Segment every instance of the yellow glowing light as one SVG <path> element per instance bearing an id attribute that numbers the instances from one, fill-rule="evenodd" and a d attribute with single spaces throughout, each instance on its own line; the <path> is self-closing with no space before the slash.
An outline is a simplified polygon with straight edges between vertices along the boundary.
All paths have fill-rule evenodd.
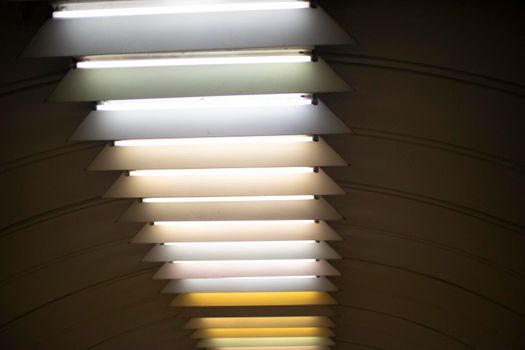
<path id="1" fill-rule="evenodd" d="M 278 306 L 301 305 L 321 305 L 336 304 L 335 299 L 325 292 L 231 292 L 227 293 L 190 293 L 178 295 L 170 305 L 177 307 L 196 307 L 219 306 Z"/>
<path id="2" fill-rule="evenodd" d="M 259 337 L 308 337 L 317 336 L 330 337 L 335 335 L 329 328 L 313 327 L 302 327 L 300 328 L 219 328 L 199 329 L 193 333 L 192 338 L 236 338 Z"/>
<path id="3" fill-rule="evenodd" d="M 278 350 L 331 350 L 330 346 L 310 345 L 310 346 L 307 345 L 303 346 L 279 346 L 278 348 L 274 346 L 258 346 L 224 347 L 215 347 L 214 350 Z"/>
<path id="4" fill-rule="evenodd" d="M 215 328 L 258 328 L 303 327 L 333 327 L 334 325 L 332 321 L 327 317 L 319 316 L 294 316 L 292 317 L 216 317 L 192 318 L 185 326 L 186 329 Z"/>
<path id="5" fill-rule="evenodd" d="M 210 348 L 233 347 L 239 347 L 270 346 L 277 347 L 274 349 L 282 349 L 282 347 L 291 346 L 330 346 L 335 344 L 329 337 L 251 337 L 249 338 L 215 338 L 203 339 L 198 342 L 196 346 L 198 348 Z"/>

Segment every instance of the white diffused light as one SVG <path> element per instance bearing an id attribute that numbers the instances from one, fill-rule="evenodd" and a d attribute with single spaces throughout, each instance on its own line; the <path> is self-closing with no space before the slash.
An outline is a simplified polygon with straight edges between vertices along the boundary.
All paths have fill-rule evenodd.
<path id="1" fill-rule="evenodd" d="M 284 195 L 282 196 L 242 196 L 220 197 L 189 197 L 167 198 L 146 198 L 142 199 L 142 202 L 147 203 L 180 203 L 203 202 L 236 202 L 251 201 L 249 202 L 258 201 L 288 201 L 311 200 L 316 198 L 312 195 Z"/>
<path id="2" fill-rule="evenodd" d="M 114 146 L 125 147 L 142 147 L 167 146 L 190 145 L 209 145 L 232 144 L 269 144 L 294 143 L 313 142 L 314 140 L 313 136 L 305 135 L 286 135 L 284 136 L 259 136 L 237 137 L 219 137 L 197 138 L 160 139 L 119 140 L 114 142 Z"/>
<path id="3" fill-rule="evenodd" d="M 161 243 L 164 245 L 169 246 L 192 247 L 204 247 L 208 246 L 221 248 L 221 247 L 244 246 L 252 246 L 262 244 L 276 245 L 291 244 L 305 244 L 316 243 L 316 240 L 299 240 L 295 241 L 256 241 L 250 242 L 242 241 L 236 242 L 234 241 L 228 242 L 183 242 Z"/>
<path id="4" fill-rule="evenodd" d="M 272 225 L 279 224 L 277 225 L 286 224 L 315 224 L 315 220 L 247 220 L 243 221 L 155 221 L 153 225 L 164 226 L 201 226 L 236 225 L 242 226 L 243 225 Z"/>
<path id="5" fill-rule="evenodd" d="M 156 59 L 112 60 L 102 61 L 104 60 L 85 61 L 81 61 L 76 64 L 76 67 L 82 69 L 141 67 L 153 67 L 176 66 L 205 65 L 247 64 L 268 63 L 293 63 L 310 62 L 311 58 L 307 55 L 289 55 L 272 55 L 250 56 L 226 57 L 209 57 L 187 58 L 160 58 Z"/>
<path id="6" fill-rule="evenodd" d="M 215 12 L 242 11 L 273 10 L 298 9 L 310 7 L 308 1 L 265 1 L 243 2 L 241 1 L 211 4 L 179 4 L 171 2 L 162 1 L 148 2 L 136 2 L 122 1 L 119 7 L 119 1 L 114 4 L 109 2 L 75 3 L 62 5 L 61 10 L 53 12 L 53 18 L 73 18 L 96 17 L 130 16 L 137 15 L 177 14 L 190 13 Z"/>
<path id="7" fill-rule="evenodd" d="M 314 172 L 314 167 L 268 167 L 266 168 L 219 168 L 197 169 L 167 169 L 145 170 L 134 170 L 129 172 L 130 176 L 194 176 L 204 175 L 209 176 L 232 175 L 250 175 L 291 174 L 310 173 Z"/>
<path id="8" fill-rule="evenodd" d="M 116 100 L 103 101 L 96 106 L 96 110 L 107 111 L 151 110 L 181 109 L 196 108 L 242 107 L 272 106 L 308 105 L 312 103 L 312 95 L 303 93 L 293 93 L 289 94 L 273 94 L 251 95 L 218 96 L 200 97 L 166 98 L 150 99 Z"/>
<path id="9" fill-rule="evenodd" d="M 204 265 L 222 264 L 227 263 L 225 264 L 233 263 L 242 264 L 246 263 L 251 264 L 265 264 L 269 263 L 274 264 L 278 264 L 301 263 L 308 263 L 317 262 L 317 259 L 274 259 L 272 260 L 247 260 L 237 261 L 229 260 L 231 261 L 225 260 L 196 260 L 182 261 L 184 260 L 173 261 L 170 263 L 177 264 L 206 264 Z"/>

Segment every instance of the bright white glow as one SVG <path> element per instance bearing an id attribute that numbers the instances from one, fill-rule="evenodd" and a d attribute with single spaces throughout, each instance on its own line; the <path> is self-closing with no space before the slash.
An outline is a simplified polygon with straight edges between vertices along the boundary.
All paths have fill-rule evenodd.
<path id="1" fill-rule="evenodd" d="M 314 275 L 306 275 L 304 276 L 262 276 L 252 277 L 254 276 L 248 277 L 224 277 L 220 279 L 223 280 L 227 280 L 225 281 L 232 280 L 240 280 L 238 279 L 247 280 L 258 280 L 262 279 L 262 280 L 271 278 L 272 279 L 302 279 L 309 278 L 307 279 L 316 278 L 318 277 Z"/>
<path id="2" fill-rule="evenodd" d="M 288 201 L 311 200 L 315 199 L 315 195 L 284 195 L 282 196 L 242 196 L 220 197 L 188 197 L 166 198 L 146 198 L 142 199 L 142 202 L 147 203 L 180 203 L 203 202 L 240 202 L 247 201 L 245 202 L 262 201 Z"/>
<path id="3" fill-rule="evenodd" d="M 182 261 L 184 260 L 173 261 L 170 263 L 176 264 L 180 263 L 181 264 L 189 263 L 190 264 L 211 264 L 209 265 L 218 264 L 246 264 L 244 263 L 250 264 L 254 263 L 255 264 L 266 264 L 270 263 L 271 264 L 275 264 L 306 263 L 317 262 L 317 259 L 273 259 L 271 260 L 234 260 L 236 261 L 230 260 L 196 260 Z"/>
<path id="4" fill-rule="evenodd" d="M 158 221 L 154 222 L 154 225 L 163 226 L 201 226 L 236 225 L 243 226 L 241 225 L 251 226 L 256 225 L 293 224 L 315 224 L 315 220 L 247 220 L 243 221 Z"/>
<path id="5" fill-rule="evenodd" d="M 148 5 L 142 6 L 134 6 L 130 4 L 126 7 L 117 8 L 118 4 L 106 6 L 107 2 L 92 3 L 92 8 L 87 7 L 90 5 L 69 4 L 63 5 L 63 10 L 53 12 L 53 18 L 73 18 L 96 17 L 130 16 L 137 15 L 149 15 L 174 14 L 212 12 L 245 11 L 268 10 L 299 9 L 309 7 L 308 1 L 274 1 L 244 2 L 238 1 L 237 3 L 207 4 L 172 4 L 171 6 L 165 2 L 157 2 L 158 5 L 154 5 L 156 2 L 152 2 Z"/>
<path id="6" fill-rule="evenodd" d="M 144 261 L 152 262 L 171 261 L 176 261 L 181 260 L 185 261 L 222 260 L 262 260 L 285 259 L 336 259 L 340 258 L 334 250 L 324 242 L 319 242 L 311 240 L 306 241 L 264 241 L 220 242 L 187 242 L 175 243 L 167 245 L 160 244 L 153 247 L 149 253 L 144 257 Z"/>
<path id="7" fill-rule="evenodd" d="M 81 69 L 112 68 L 139 67 L 152 67 L 175 66 L 206 65 L 246 64 L 267 63 L 298 63 L 311 61 L 310 56 L 306 55 L 274 55 L 248 56 L 226 57 L 208 57 L 186 58 L 165 58 L 151 59 L 117 60 L 105 61 L 101 60 L 85 61 L 81 61 L 76 64 L 76 67 Z"/>
<path id="8" fill-rule="evenodd" d="M 161 139 L 149 139 L 125 140 L 115 141 L 113 145 L 123 147 L 142 147 L 167 146 L 190 145 L 208 145 L 231 144 L 269 144 L 294 143 L 313 142 L 314 140 L 313 136 L 305 135 L 287 135 L 283 136 L 259 136 L 237 137 L 218 137 L 196 138 Z"/>
<path id="9" fill-rule="evenodd" d="M 290 94 L 272 94 L 250 95 L 217 96 L 199 97 L 167 98 L 150 99 L 116 100 L 103 101 L 96 106 L 96 110 L 107 111 L 151 110 L 181 109 L 196 108 L 242 107 L 267 106 L 307 105 L 312 103 L 312 95 L 304 93 L 292 93 Z"/>
<path id="10" fill-rule="evenodd" d="M 268 167 L 266 168 L 218 168 L 196 169 L 167 169 L 145 170 L 133 170 L 129 172 L 130 176 L 193 176 L 205 175 L 209 176 L 232 175 L 252 175 L 289 174 L 310 173 L 314 172 L 314 167 Z"/>
<path id="11" fill-rule="evenodd" d="M 203 242 L 182 242 L 162 243 L 163 245 L 170 246 L 175 246 L 190 247 L 194 246 L 201 247 L 211 246 L 221 248 L 221 246 L 225 247 L 240 246 L 252 246 L 262 244 L 278 245 L 289 244 L 303 244 L 318 243 L 314 240 L 308 240 L 286 241 L 266 241 L 262 240 L 260 241 L 254 241 L 250 242 L 242 241 L 236 241 L 222 242 L 224 241 L 216 242 L 211 241 Z"/>

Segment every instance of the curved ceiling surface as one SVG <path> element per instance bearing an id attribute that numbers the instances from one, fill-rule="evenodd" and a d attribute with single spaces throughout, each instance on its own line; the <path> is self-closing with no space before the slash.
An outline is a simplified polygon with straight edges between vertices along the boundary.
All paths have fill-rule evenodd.
<path id="1" fill-rule="evenodd" d="M 340 304 L 316 309 L 319 314 L 326 313 L 337 325 L 334 349 L 523 349 L 525 345 L 525 286 L 524 143 L 525 78 L 522 16 L 525 8 L 517 1 L 407 1 L 403 2 L 356 0 L 348 1 L 320 1 L 323 8 L 356 40 L 355 46 L 323 48 L 320 55 L 355 91 L 321 95 L 322 101 L 349 126 L 353 134 L 324 136 L 324 140 L 351 166 L 324 170 L 349 195 L 324 197 L 346 220 L 329 223 L 344 240 L 331 243 L 342 259 L 330 262 L 342 275 L 329 278 L 339 289 L 332 294 Z M 151 246 L 128 244 L 143 224 L 116 222 L 133 201 L 108 198 L 102 196 L 120 174 L 116 172 L 89 172 L 85 170 L 104 146 L 105 142 L 73 142 L 68 139 L 93 107 L 90 103 L 45 103 L 70 66 L 68 58 L 28 59 L 19 56 L 47 15 L 45 2 L 21 2 L 0 4 L 1 47 L 0 84 L 1 126 L 0 168 L 2 208 L 0 215 L 0 347 L 7 349 L 192 349 L 197 343 L 183 327 L 192 311 L 167 307 L 173 296 L 160 293 L 166 281 L 151 279 L 161 263 L 141 263 Z M 257 316 L 265 311 L 247 307 L 246 312 Z M 309 313 L 307 306 L 296 313 Z"/>

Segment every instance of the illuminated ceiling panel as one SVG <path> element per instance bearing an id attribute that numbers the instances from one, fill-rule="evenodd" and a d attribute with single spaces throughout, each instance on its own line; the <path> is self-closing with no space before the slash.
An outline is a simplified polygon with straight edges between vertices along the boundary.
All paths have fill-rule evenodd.
<path id="1" fill-rule="evenodd" d="M 300 63 L 221 65 L 186 66 L 92 69 L 78 69 L 70 70 L 56 88 L 50 97 L 51 101 L 83 101 L 170 98 L 177 97 L 228 95 L 267 94 L 314 92 L 330 92 L 349 91 L 350 88 L 323 60 L 316 62 Z"/>
<path id="2" fill-rule="evenodd" d="M 188 329 L 213 328 L 261 328 L 284 327 L 334 327 L 333 323 L 328 317 L 314 316 L 294 316 L 290 317 L 227 317 L 205 318 L 192 318 L 184 327 Z"/>
<path id="3" fill-rule="evenodd" d="M 311 276 L 301 277 L 293 276 L 295 277 L 258 277 L 236 278 L 220 278 L 184 279 L 171 281 L 163 288 L 162 293 L 172 294 L 185 293 L 210 292 L 275 292 L 298 291 L 337 291 L 336 286 L 330 282 L 327 278 Z"/>
<path id="4" fill-rule="evenodd" d="M 275 241 L 282 240 L 286 241 L 299 240 L 317 240 L 321 241 L 340 240 L 341 238 L 333 229 L 324 222 L 322 221 L 314 224 L 308 223 L 297 223 L 291 224 L 275 223 L 271 226 L 267 225 L 232 224 L 214 225 L 204 226 L 200 225 L 185 225 L 182 223 L 176 226 L 145 225 L 132 240 L 133 243 L 149 243 L 182 242 L 217 241 L 255 241 L 266 240 Z"/>
<path id="5" fill-rule="evenodd" d="M 261 201 L 222 202 L 188 203 L 144 203 L 136 202 L 131 205 L 121 217 L 120 221 L 145 222 L 162 221 L 207 220 L 301 220 L 305 219 L 326 220 L 338 220 L 342 218 L 323 198 L 315 200 Z"/>
<path id="6" fill-rule="evenodd" d="M 336 276 L 340 273 L 326 261 L 317 261 L 289 260 L 285 261 L 275 260 L 240 261 L 202 261 L 188 262 L 166 263 L 157 271 L 153 277 L 155 279 L 173 279 L 196 278 L 214 278 L 247 277 L 290 276 Z"/>
<path id="7" fill-rule="evenodd" d="M 150 251 L 144 258 L 143 261 L 154 262 L 212 260 L 250 260 L 299 259 L 338 259 L 342 258 L 325 242 L 307 241 L 278 241 L 276 242 L 264 241 L 258 242 L 185 242 L 156 245 Z"/>
<path id="8" fill-rule="evenodd" d="M 75 56 L 103 54 L 141 53 L 156 52 L 233 49 L 243 48 L 284 47 L 307 45 L 327 45 L 348 44 L 352 42 L 349 36 L 321 9 L 253 11 L 240 13 L 232 12 L 218 12 L 187 14 L 180 14 L 67 19 L 54 19 L 47 21 L 37 34 L 26 51 L 26 55 L 35 56 Z"/>
<path id="9" fill-rule="evenodd" d="M 153 169 L 200 168 L 235 167 L 296 166 L 345 166 L 346 162 L 322 140 L 315 142 L 284 143 L 262 144 L 194 144 L 170 146 L 140 146 L 130 147 L 108 146 L 104 148 L 90 165 L 88 170 L 106 170 Z"/>
<path id="10" fill-rule="evenodd" d="M 176 297 L 170 305 L 176 307 L 182 307 L 233 306 L 278 306 L 301 305 L 327 305 L 336 304 L 336 301 L 327 292 L 242 292 L 240 293 L 234 292 L 228 293 L 195 293 L 181 294 Z"/>
<path id="11" fill-rule="evenodd" d="M 219 196 L 268 195 L 302 195 L 306 194 L 329 195 L 338 195 L 345 194 L 344 190 L 331 179 L 321 170 L 317 173 L 283 174 L 226 175 L 216 176 L 210 181 L 210 175 L 192 175 L 186 176 L 182 175 L 170 176 L 122 176 L 105 192 L 104 197 L 123 198 L 169 197 Z"/>
<path id="12" fill-rule="evenodd" d="M 250 346 L 244 347 L 245 346 L 236 347 L 238 346 L 232 347 L 217 347 L 213 350 L 278 350 L 331 350 L 330 346 L 313 346 L 278 346 L 278 349 L 274 346 Z"/>
<path id="13" fill-rule="evenodd" d="M 350 133 L 348 127 L 333 114 L 320 100 L 317 105 L 237 107 L 205 108 L 186 109 L 177 111 L 165 110 L 109 111 L 92 111 L 83 121 L 72 136 L 73 140 L 81 141 L 100 140 L 152 139 L 163 138 L 184 138 L 275 135 L 320 134 L 341 134 Z"/>
<path id="14" fill-rule="evenodd" d="M 203 339 L 197 344 L 197 348 L 242 347 L 272 346 L 281 348 L 281 346 L 313 346 L 317 345 L 324 346 L 329 346 L 334 345 L 334 342 L 327 337 L 280 337 L 276 338 L 221 338 Z"/>
<path id="15" fill-rule="evenodd" d="M 259 337 L 331 337 L 336 335 L 328 328 L 312 327 L 302 327 L 300 328 L 222 328 L 200 329 L 192 333 L 192 338 L 198 338 L 196 339 L 207 338 L 236 338 Z"/>
<path id="16" fill-rule="evenodd" d="M 96 107 L 75 132 L 72 139 L 81 141 L 102 140 L 112 141 L 92 163 L 89 170 L 120 170 L 124 172 L 103 196 L 114 198 L 138 198 L 121 217 L 121 221 L 148 222 L 134 239 L 135 243 L 157 243 L 143 261 L 166 262 L 153 278 L 170 280 L 162 292 L 177 294 L 170 306 L 183 307 L 181 314 L 199 315 L 189 309 L 201 309 L 200 316 L 290 316 L 250 319 L 239 325 L 240 320 L 207 320 L 213 327 L 198 327 L 192 336 L 200 340 L 196 347 L 244 349 L 321 350 L 332 344 L 332 321 L 314 316 L 331 315 L 328 306 L 337 302 L 328 292 L 338 290 L 326 277 L 340 274 L 325 260 L 342 258 L 325 241 L 341 239 L 323 220 L 343 219 L 320 195 L 345 195 L 342 188 L 318 167 L 348 165 L 317 135 L 349 133 L 349 129 L 318 99 L 318 93 L 345 92 L 352 89 L 317 54 L 315 46 L 348 43 L 352 40 L 320 9 L 306 1 L 266 0 L 124 1 L 114 2 L 89 2 L 56 4 L 52 19 L 45 24 L 27 50 L 27 54 L 49 56 L 74 55 L 74 66 L 51 95 L 50 100 L 97 102 Z"/>

